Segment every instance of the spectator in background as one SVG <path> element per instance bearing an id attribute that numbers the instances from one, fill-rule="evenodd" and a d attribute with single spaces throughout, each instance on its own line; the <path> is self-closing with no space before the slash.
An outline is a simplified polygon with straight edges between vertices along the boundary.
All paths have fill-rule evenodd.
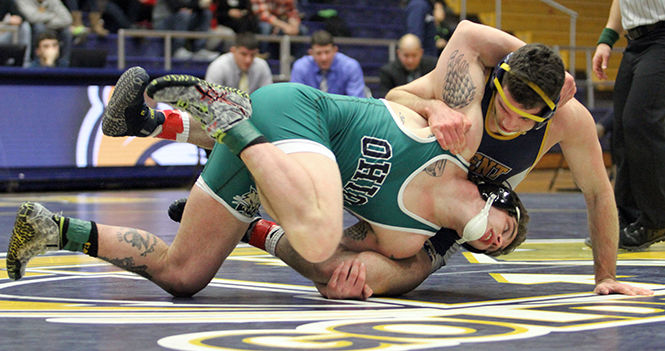
<path id="1" fill-rule="evenodd" d="M 424 75 L 434 69 L 438 58 L 426 55 L 423 55 L 424 51 L 419 38 L 413 34 L 406 34 L 398 41 L 397 56 L 398 60 L 390 62 L 381 67 L 379 74 L 380 78 L 380 88 L 379 97 L 384 97 L 387 92 L 394 87 L 406 84 Z"/>
<path id="2" fill-rule="evenodd" d="M 301 15 L 297 8 L 294 0 L 251 0 L 253 13 L 259 18 L 258 26 L 260 34 L 271 35 L 304 35 L 308 32 L 301 24 Z M 266 53 L 270 56 L 275 58 L 279 57 L 279 47 L 274 43 L 262 43 L 260 46 L 262 52 Z M 291 45 L 292 50 L 291 54 L 297 57 L 303 54 L 305 50 L 297 45 Z"/>
<path id="3" fill-rule="evenodd" d="M 153 9 L 153 20 L 154 28 L 160 30 L 189 31 L 194 31 L 209 32 L 212 18 L 212 13 L 210 9 L 211 0 L 157 0 Z M 185 47 L 186 43 L 186 38 L 173 38 L 173 56 L 175 59 L 186 60 L 192 59 L 206 61 L 212 61 L 218 56 L 217 52 L 210 51 L 205 48 L 206 43 L 206 39 L 195 39 L 191 41 L 191 51 Z"/>
<path id="4" fill-rule="evenodd" d="M 417 36 L 421 41 L 425 55 L 437 56 L 438 52 L 435 44 L 436 26 L 434 19 L 434 0 L 410 0 L 405 8 L 406 22 L 406 33 L 411 33 Z"/>
<path id="5" fill-rule="evenodd" d="M 258 24 L 257 19 L 252 10 L 252 5 L 250 0 L 215 0 L 217 7 L 216 13 L 218 25 L 230 28 L 233 32 L 238 33 L 252 32 L 254 33 L 258 32 Z"/>
<path id="6" fill-rule="evenodd" d="M 433 6 L 433 13 L 435 26 L 436 30 L 434 39 L 437 52 L 440 54 L 452 35 L 460 20 L 458 16 L 449 8 L 443 0 L 435 0 Z"/>
<path id="7" fill-rule="evenodd" d="M 272 83 L 272 74 L 268 64 L 264 59 L 256 57 L 258 53 L 258 41 L 253 33 L 248 32 L 236 34 L 234 45 L 230 47 L 230 52 L 223 54 L 216 59 L 208 66 L 205 77 L 205 80 L 221 85 L 233 87 L 251 93 L 261 87 Z"/>
<path id="8" fill-rule="evenodd" d="M 155 4 L 156 0 L 112 0 L 122 11 L 127 17 L 130 23 L 129 28 L 133 27 L 147 29 L 153 29 L 152 20 L 152 11 Z M 117 28 L 126 28 L 119 24 L 118 24 Z M 103 17 L 107 18 L 107 12 Z M 112 26 L 112 23 L 108 23 L 109 26 Z M 113 22 L 113 18 L 112 20 L 106 22 Z"/>
<path id="9" fill-rule="evenodd" d="M 29 23 L 25 21 L 23 17 L 18 9 L 14 0 L 2 0 L 0 3 L 0 20 L 3 25 L 17 27 L 18 32 L 17 35 L 17 44 L 25 45 L 25 49 L 24 64 L 25 66 L 29 65 L 30 60 L 31 46 L 31 29 Z M 10 32 L 0 32 L 0 43 L 6 44 L 13 43 L 13 37 L 14 33 Z"/>
<path id="10" fill-rule="evenodd" d="M 72 22 L 72 18 L 70 13 L 66 6 L 59 0 L 19 0 L 16 4 L 23 17 L 30 23 L 32 32 L 32 42 L 36 45 L 41 34 L 47 31 L 54 31 L 60 44 L 60 57 L 64 66 L 68 66 L 72 42 L 72 35 L 70 29 Z"/>
<path id="11" fill-rule="evenodd" d="M 212 0 L 216 8 L 215 13 L 217 22 L 217 26 L 211 30 L 223 36 L 231 36 L 237 33 L 243 33 L 247 32 L 258 33 L 258 27 L 257 19 L 252 10 L 251 4 L 251 0 Z M 208 39 L 206 47 L 210 50 L 218 50 L 225 39 L 216 37 Z M 221 48 L 222 51 L 228 51 L 228 49 Z"/>
<path id="12" fill-rule="evenodd" d="M 367 97 L 367 95 L 362 68 L 357 60 L 338 52 L 338 48 L 334 43 L 333 36 L 328 32 L 321 30 L 313 33 L 311 37 L 311 47 L 309 50 L 309 55 L 302 57 L 294 62 L 291 74 L 291 82 L 301 83 L 330 93 L 361 97 Z"/>
<path id="13" fill-rule="evenodd" d="M 258 24 L 260 34 L 276 34 L 297 35 L 302 33 L 301 24 L 301 17 L 295 4 L 295 0 L 251 0 L 253 13 L 261 20 Z"/>
<path id="14" fill-rule="evenodd" d="M 35 52 L 35 58 L 29 67 L 37 68 L 40 67 L 67 67 L 66 63 L 60 57 L 60 48 L 58 39 L 55 33 L 50 31 L 41 32 L 37 40 Z"/>
<path id="15" fill-rule="evenodd" d="M 88 32 L 83 23 L 83 11 L 87 11 L 91 31 L 98 36 L 105 37 L 109 34 L 108 30 L 104 28 L 102 17 L 102 7 L 106 5 L 106 0 L 64 0 L 64 3 L 72 14 L 72 28 L 76 36 L 77 35 L 83 35 Z"/>

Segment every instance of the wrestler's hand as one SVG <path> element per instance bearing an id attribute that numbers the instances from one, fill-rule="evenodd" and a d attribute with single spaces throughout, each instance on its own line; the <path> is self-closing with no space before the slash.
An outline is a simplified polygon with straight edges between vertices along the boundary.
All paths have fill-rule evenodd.
<path id="1" fill-rule="evenodd" d="M 316 284 L 316 287 L 323 296 L 330 299 L 354 299 L 365 300 L 370 297 L 373 293 L 372 289 L 365 283 L 366 275 L 366 269 L 365 264 L 355 259 L 352 262 L 346 261 L 341 263 L 334 271 L 327 285 L 320 284 Z"/>
<path id="2" fill-rule="evenodd" d="M 560 107 L 564 105 L 573 98 L 576 92 L 576 84 L 575 79 L 569 72 L 565 72 L 565 78 L 564 83 L 561 90 L 560 95 L 558 106 Z"/>
<path id="3" fill-rule="evenodd" d="M 655 294 L 652 290 L 645 288 L 638 287 L 629 285 L 630 284 L 621 283 L 613 279 L 604 279 L 596 284 L 594 291 L 594 293 L 601 295 L 605 295 L 615 293 L 627 295 L 645 295 L 649 296 Z"/>
<path id="4" fill-rule="evenodd" d="M 455 111 L 442 101 L 437 100 L 433 100 L 434 107 L 431 106 L 425 109 L 427 115 L 428 123 L 433 134 L 443 149 L 448 150 L 454 154 L 459 154 L 464 150 L 466 145 L 465 134 L 470 128 L 472 124 L 465 114 Z"/>

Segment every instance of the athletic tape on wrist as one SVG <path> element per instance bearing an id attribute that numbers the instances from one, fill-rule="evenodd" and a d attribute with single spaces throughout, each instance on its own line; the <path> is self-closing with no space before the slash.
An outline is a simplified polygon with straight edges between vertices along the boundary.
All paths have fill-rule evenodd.
<path id="1" fill-rule="evenodd" d="M 252 145 L 262 143 L 268 142 L 266 138 L 253 125 L 249 120 L 243 120 L 230 129 L 222 136 L 221 140 L 235 155 L 239 155 L 242 150 Z"/>
<path id="2" fill-rule="evenodd" d="M 619 38 L 619 34 L 615 31 L 613 29 L 609 28 L 605 27 L 607 28 L 604 28 L 598 40 L 597 44 L 599 44 L 603 43 L 608 45 L 612 48 L 614 44 Z"/>

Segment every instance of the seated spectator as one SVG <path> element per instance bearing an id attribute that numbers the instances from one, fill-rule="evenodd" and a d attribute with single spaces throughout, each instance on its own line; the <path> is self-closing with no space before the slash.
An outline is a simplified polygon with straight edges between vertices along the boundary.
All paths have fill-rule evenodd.
<path id="1" fill-rule="evenodd" d="M 250 0 L 214 0 L 217 6 L 216 15 L 218 25 L 230 28 L 235 33 L 258 32 L 258 24 L 257 19 L 252 10 L 252 5 Z"/>
<path id="2" fill-rule="evenodd" d="M 127 17 L 130 24 L 128 27 L 123 26 L 120 22 L 117 25 L 117 29 L 121 28 L 136 28 L 151 29 L 153 28 L 152 21 L 152 11 L 156 0 L 114 0 L 114 2 Z M 114 19 L 109 19 L 108 21 L 109 28 L 113 26 Z M 107 19 L 107 11 L 105 11 L 104 18 Z"/>
<path id="3" fill-rule="evenodd" d="M 262 34 L 276 34 L 297 35 L 303 33 L 301 26 L 301 17 L 295 4 L 295 0 L 251 0 L 253 12 L 259 19 L 259 32 Z"/>
<path id="4" fill-rule="evenodd" d="M 17 38 L 17 44 L 25 45 L 24 65 L 26 66 L 30 64 L 31 42 L 31 29 L 29 23 L 25 21 L 23 17 L 18 9 L 14 0 L 4 0 L 0 2 L 0 23 L 6 26 L 14 26 L 18 29 Z M 14 43 L 13 38 L 14 33 L 7 31 L 9 32 L 0 32 L 0 43 L 7 44 Z"/>
<path id="5" fill-rule="evenodd" d="M 252 10 L 250 0 L 212 0 L 216 7 L 215 12 L 217 22 L 217 26 L 211 29 L 222 36 L 231 36 L 237 33 L 243 33 L 247 32 L 258 33 L 258 27 L 257 19 Z M 210 50 L 216 50 L 229 51 L 223 47 L 224 38 L 215 38 L 208 39 L 206 47 Z"/>
<path id="6" fill-rule="evenodd" d="M 212 13 L 210 9 L 211 0 L 157 0 L 153 9 L 153 20 L 154 28 L 160 30 L 187 31 L 194 31 L 209 32 L 212 18 Z M 218 56 L 218 52 L 213 52 L 205 49 L 206 39 L 195 39 L 191 41 L 191 51 L 185 47 L 186 43 L 186 38 L 173 38 L 172 46 L 174 58 L 183 60 L 196 59 L 194 60 L 212 61 Z"/>
<path id="7" fill-rule="evenodd" d="M 41 32 L 37 40 L 35 52 L 35 58 L 29 67 L 37 68 L 40 67 L 67 67 L 66 63 L 60 58 L 60 48 L 58 39 L 55 33 L 50 31 Z"/>
<path id="8" fill-rule="evenodd" d="M 440 54 L 452 35 L 460 20 L 460 18 L 446 4 L 444 0 L 435 0 L 433 10 L 434 21 L 436 29 L 435 38 L 435 45 L 438 52 Z"/>
<path id="9" fill-rule="evenodd" d="M 17 7 L 27 22 L 31 25 L 33 44 L 35 47 L 41 34 L 47 31 L 54 31 L 59 42 L 60 50 L 60 55 L 63 65 L 68 66 L 72 43 L 72 35 L 70 29 L 72 22 L 72 18 L 70 12 L 61 0 L 21 0 L 16 2 Z"/>
<path id="10" fill-rule="evenodd" d="M 84 35 L 88 32 L 83 23 L 83 11 L 87 12 L 91 31 L 98 36 L 105 37 L 109 34 L 108 30 L 104 28 L 102 17 L 103 6 L 107 5 L 105 0 L 64 0 L 64 3 L 72 14 L 72 29 L 75 35 Z"/>
<path id="11" fill-rule="evenodd" d="M 258 41 L 253 33 L 248 32 L 236 34 L 234 45 L 230 47 L 230 52 L 223 54 L 216 59 L 208 66 L 204 80 L 222 85 L 237 88 L 250 93 L 261 87 L 272 83 L 272 73 L 267 62 L 263 59 L 255 56 L 258 54 Z"/>
<path id="12" fill-rule="evenodd" d="M 301 25 L 301 14 L 296 7 L 295 0 L 251 0 L 252 5 L 252 9 L 256 17 L 259 19 L 258 26 L 260 34 L 269 35 L 307 35 L 307 29 Z M 279 46 L 275 43 L 263 42 L 260 47 L 262 53 L 267 53 L 269 57 L 279 58 Z M 304 55 L 304 48 L 296 44 L 291 46 L 291 54 L 297 57 Z"/>
<path id="13" fill-rule="evenodd" d="M 394 87 L 406 84 L 431 71 L 436 66 L 437 58 L 423 54 L 424 50 L 418 37 L 413 34 L 406 34 L 398 41 L 397 56 L 398 60 L 390 62 L 380 68 L 380 89 L 379 96 L 384 97 L 387 92 Z"/>
<path id="14" fill-rule="evenodd" d="M 405 33 L 411 33 L 417 36 L 421 41 L 425 55 L 436 56 L 438 53 L 435 44 L 436 27 L 434 20 L 434 0 L 409 0 L 409 1 L 405 9 L 406 21 L 406 29 Z"/>
<path id="15" fill-rule="evenodd" d="M 311 37 L 311 47 L 309 50 L 309 55 L 302 57 L 294 62 L 290 81 L 304 84 L 331 93 L 361 97 L 367 97 L 367 90 L 365 86 L 363 71 L 358 61 L 337 51 L 338 47 L 334 43 L 333 36 L 325 31 L 321 30 L 314 33 Z"/>

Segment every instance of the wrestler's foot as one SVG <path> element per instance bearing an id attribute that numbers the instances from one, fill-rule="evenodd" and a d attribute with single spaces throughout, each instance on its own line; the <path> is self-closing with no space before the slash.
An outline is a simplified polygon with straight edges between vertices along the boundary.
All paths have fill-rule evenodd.
<path id="1" fill-rule="evenodd" d="M 53 219 L 54 214 L 39 203 L 26 202 L 19 207 L 8 247 L 6 261 L 8 275 L 10 279 L 17 280 L 24 275 L 26 266 L 29 260 L 33 257 L 48 250 L 58 250 L 60 237 L 58 226 Z"/>
<path id="2" fill-rule="evenodd" d="M 175 222 L 181 222 L 182 217 L 184 210 L 184 208 L 186 204 L 187 198 L 182 198 L 177 200 L 176 200 L 172 203 L 171 204 L 168 209 L 168 214 L 169 218 L 173 220 Z"/>
<path id="3" fill-rule="evenodd" d="M 252 109 L 248 94 L 238 89 L 217 85 L 189 75 L 167 75 L 154 80 L 147 86 L 147 95 L 157 101 L 169 104 L 176 108 L 185 110 L 202 123 L 209 136 L 216 140 L 220 141 L 227 131 L 240 122 L 250 117 Z"/>
<path id="4" fill-rule="evenodd" d="M 113 93 L 103 114 L 102 126 L 102 130 L 105 135 L 112 136 L 148 136 L 152 134 L 158 126 L 164 123 L 164 115 L 160 112 L 154 110 L 145 105 L 143 94 L 149 81 L 149 76 L 143 68 L 137 66 L 129 69 L 122 74 L 115 86 Z"/>

